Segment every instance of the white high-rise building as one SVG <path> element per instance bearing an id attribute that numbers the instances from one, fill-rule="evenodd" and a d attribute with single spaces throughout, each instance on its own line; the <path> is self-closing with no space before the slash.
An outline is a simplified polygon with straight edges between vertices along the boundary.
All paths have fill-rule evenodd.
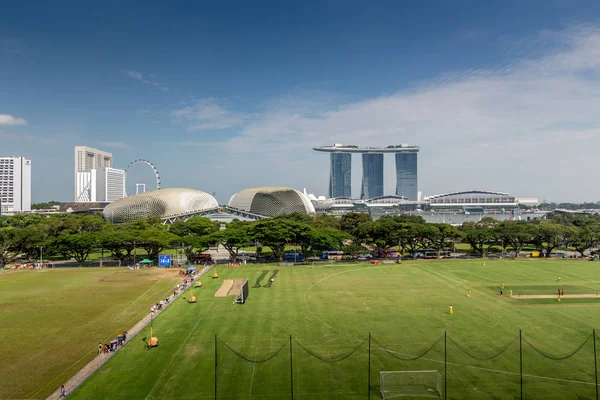
<path id="1" fill-rule="evenodd" d="M 79 175 L 81 173 L 86 173 L 103 168 L 112 168 L 112 154 L 93 148 L 85 146 L 75 146 L 75 201 L 93 201 L 91 200 L 80 200 L 80 198 L 85 198 L 84 192 L 89 189 L 86 189 L 91 180 L 91 176 L 89 174 Z M 86 175 L 90 177 L 85 178 Z"/>
<path id="2" fill-rule="evenodd" d="M 6 156 L 6 157 L 0 156 L 0 203 L 1 207 L 0 211 L 3 213 L 10 213 L 20 211 L 31 211 L 31 160 L 21 157 Z"/>
<path id="3" fill-rule="evenodd" d="M 76 200 L 78 202 L 111 202 L 125 197 L 125 170 L 110 168 L 99 168 L 84 172 L 77 172 L 76 179 L 76 186 L 79 191 Z"/>

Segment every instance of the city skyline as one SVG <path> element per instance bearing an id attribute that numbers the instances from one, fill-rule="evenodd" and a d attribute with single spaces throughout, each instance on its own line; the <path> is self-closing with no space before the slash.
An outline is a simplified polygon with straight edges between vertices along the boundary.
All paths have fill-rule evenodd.
<path id="1" fill-rule="evenodd" d="M 389 145 L 384 147 L 335 144 L 331 146 L 324 146 L 312 148 L 316 151 L 329 153 L 331 162 L 330 171 L 329 190 L 328 194 L 330 198 L 346 197 L 353 198 L 351 189 L 352 153 L 361 154 L 362 166 L 362 174 L 360 199 L 366 200 L 384 196 L 385 192 L 384 181 L 385 172 L 384 163 L 384 154 L 390 153 L 395 155 L 395 162 L 396 182 L 395 195 L 413 201 L 418 200 L 418 169 L 417 154 L 419 150 L 419 146 L 410 146 L 406 144 L 398 145 Z"/>
<path id="2" fill-rule="evenodd" d="M 83 143 L 112 152 L 121 169 L 139 157 L 150 160 L 160 169 L 165 187 L 190 187 L 216 194 L 223 203 L 241 187 L 288 186 L 326 195 L 332 182 L 323 172 L 331 168 L 331 161 L 310 150 L 320 143 L 351 143 L 355 144 L 416 143 L 424 150 L 418 157 L 418 190 L 427 195 L 473 189 L 505 191 L 516 195 L 529 194 L 553 201 L 595 201 L 600 199 L 600 188 L 587 184 L 595 179 L 595 150 L 600 144 L 600 124 L 595 116 L 600 103 L 600 23 L 600 3 L 580 0 L 548 3 L 542 1 L 487 3 L 472 1 L 450 4 L 428 1 L 411 4 L 385 1 L 378 7 L 355 1 L 326 3 L 309 1 L 296 5 L 267 1 L 256 4 L 239 4 L 234 15 L 226 4 L 189 3 L 185 6 L 149 1 L 142 12 L 131 4 L 65 4 L 37 2 L 35 7 L 17 2 L 8 3 L 0 15 L 0 140 L 2 152 L 32 159 L 32 201 L 73 200 L 72 146 Z M 383 195 L 400 194 L 395 189 L 410 176 L 393 174 L 395 160 L 384 157 Z M 362 188 L 361 157 L 351 159 L 353 173 L 343 178 L 342 188 L 358 197 Z M 406 166 L 414 161 L 400 160 Z"/>

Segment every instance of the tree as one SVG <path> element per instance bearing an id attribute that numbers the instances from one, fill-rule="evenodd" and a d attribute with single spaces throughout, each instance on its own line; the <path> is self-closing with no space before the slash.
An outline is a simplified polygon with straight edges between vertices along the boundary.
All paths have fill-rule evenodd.
<path id="1" fill-rule="evenodd" d="M 314 217 L 313 222 L 313 226 L 316 228 L 330 228 L 334 229 L 339 230 L 341 226 L 340 219 L 332 215 L 328 214 L 319 213 Z"/>
<path id="2" fill-rule="evenodd" d="M 9 227 L 7 228 L 0 228 L 0 265 L 6 265 L 11 263 L 18 257 L 19 253 L 19 249 L 17 237 L 18 229 Z"/>
<path id="3" fill-rule="evenodd" d="M 169 226 L 169 231 L 174 234 L 181 237 L 194 236 L 205 236 L 211 234 L 216 228 L 214 223 L 210 219 L 200 216 L 194 216 L 184 221 L 179 219 Z"/>
<path id="4" fill-rule="evenodd" d="M 570 232 L 571 228 L 566 226 L 561 225 L 550 220 L 544 221 L 536 221 L 531 225 L 533 237 L 532 238 L 532 243 L 536 246 L 538 250 L 544 252 L 546 257 L 549 257 L 552 251 L 556 248 L 566 243 L 566 239 Z"/>
<path id="5" fill-rule="evenodd" d="M 483 258 L 486 256 L 488 250 L 497 243 L 497 236 L 494 230 L 495 225 L 497 224 L 497 220 L 487 217 L 478 222 L 465 222 L 461 227 L 461 231 L 465 240 L 469 243 L 473 250 L 480 254 Z"/>
<path id="6" fill-rule="evenodd" d="M 85 262 L 94 248 L 98 245 L 97 234 L 95 233 L 64 233 L 53 241 L 53 245 L 62 248 L 64 252 L 77 261 L 81 265 Z"/>
<path id="7" fill-rule="evenodd" d="M 175 245 L 183 244 L 183 250 L 186 257 L 190 262 L 194 257 L 197 253 L 206 251 L 209 247 L 211 243 L 210 236 L 190 236 L 186 237 L 178 237 L 172 240 L 170 244 Z"/>
<path id="8" fill-rule="evenodd" d="M 216 228 L 216 224 L 207 218 L 200 216 L 195 216 L 185 220 L 178 220 L 169 226 L 169 232 L 177 236 L 171 242 L 172 245 L 183 245 L 183 250 L 185 255 L 188 260 L 192 260 L 195 255 L 208 249 L 210 243 L 209 236 Z"/>
<path id="9" fill-rule="evenodd" d="M 438 230 L 436 227 L 430 224 L 418 223 L 399 223 L 399 228 L 401 235 L 401 243 L 402 247 L 408 249 L 414 258 L 416 258 L 416 249 L 425 248 L 429 246 L 429 238 L 435 236 Z"/>
<path id="10" fill-rule="evenodd" d="M 362 223 L 356 231 L 355 236 L 359 238 L 361 242 L 381 252 L 383 252 L 386 257 L 389 250 L 393 247 L 399 245 L 403 236 L 400 230 L 401 226 L 393 217 L 382 217 L 376 221 L 366 222 Z"/>
<path id="11" fill-rule="evenodd" d="M 37 259 L 41 255 L 41 251 L 40 247 L 46 246 L 47 240 L 47 235 L 43 231 L 32 226 L 25 228 L 16 230 L 15 235 L 15 239 L 20 253 L 24 255 L 29 259 Z"/>
<path id="12" fill-rule="evenodd" d="M 313 223 L 313 217 L 307 214 L 299 212 L 293 212 L 295 213 L 279 215 L 274 218 L 280 219 L 284 219 L 290 221 L 307 224 L 310 225 Z"/>
<path id="13" fill-rule="evenodd" d="M 56 201 L 51 201 L 49 202 L 35 203 L 31 205 L 31 209 L 34 210 L 45 210 L 53 208 L 55 206 L 59 205 L 60 203 Z"/>
<path id="14" fill-rule="evenodd" d="M 573 247 L 580 253 L 581 257 L 585 256 L 585 252 L 590 249 L 597 246 L 600 242 L 600 227 L 596 225 L 587 225 L 582 227 L 570 227 L 566 234 L 566 240 L 567 244 Z"/>
<path id="15" fill-rule="evenodd" d="M 159 227 L 152 227 L 140 231 L 136 240 L 136 243 L 146 251 L 149 259 L 153 260 L 157 260 L 160 253 L 171 243 L 178 240 L 177 236 Z"/>
<path id="16" fill-rule="evenodd" d="M 510 246 L 514 252 L 516 258 L 527 243 L 530 243 L 533 239 L 532 231 L 530 228 L 530 224 L 524 221 L 518 221 L 510 220 L 508 221 L 504 221 L 498 224 L 495 229 L 498 237 L 500 239 L 503 246 L 503 251 L 506 251 L 506 247 Z"/>
<path id="17" fill-rule="evenodd" d="M 105 225 L 105 222 L 101 214 L 97 213 L 95 214 L 91 214 L 82 216 L 78 221 L 78 225 L 77 230 L 78 233 L 88 233 L 101 232 Z"/>
<path id="18" fill-rule="evenodd" d="M 250 238 L 260 241 L 262 244 L 270 247 L 275 257 L 282 260 L 286 244 L 294 240 L 295 236 L 294 227 L 290 221 L 280 218 L 275 218 L 258 221 L 249 228 Z"/>
<path id="19" fill-rule="evenodd" d="M 352 236 L 357 237 L 358 231 L 362 224 L 368 223 L 373 221 L 370 215 L 366 213 L 349 213 L 343 215 L 340 220 L 340 229 L 345 232 L 350 233 Z"/>
<path id="20" fill-rule="evenodd" d="M 337 250 L 341 249 L 343 245 L 343 241 L 350 238 L 350 234 L 331 228 L 318 228 L 304 224 L 295 224 L 292 228 L 295 233 L 295 241 L 301 248 L 302 253 L 305 257 L 317 254 L 316 253 L 328 250 Z"/>
<path id="21" fill-rule="evenodd" d="M 443 223 L 435 223 L 430 225 L 435 227 L 435 230 L 431 230 L 427 232 L 427 238 L 432 248 L 436 250 L 439 258 L 441 253 L 444 249 L 449 247 L 453 242 L 461 237 L 460 231 L 455 227 L 449 224 Z"/>
<path id="22" fill-rule="evenodd" d="M 249 224 L 237 221 L 234 221 L 227 225 L 225 230 L 214 232 L 210 237 L 213 242 L 221 244 L 229 253 L 230 259 L 235 260 L 238 256 L 239 250 L 250 242 Z"/>
<path id="23" fill-rule="evenodd" d="M 112 254 L 112 256 L 122 261 L 124 261 L 131 258 L 131 254 L 135 246 L 135 241 L 136 233 L 130 224 L 124 224 L 116 226 L 109 225 L 98 236 L 100 246 L 104 249 L 109 250 Z"/>

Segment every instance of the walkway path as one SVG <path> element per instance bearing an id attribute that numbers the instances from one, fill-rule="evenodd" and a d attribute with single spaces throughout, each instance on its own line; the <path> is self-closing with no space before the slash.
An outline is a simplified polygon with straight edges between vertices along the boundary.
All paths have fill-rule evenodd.
<path id="1" fill-rule="evenodd" d="M 78 388 L 88 379 L 103 365 L 118 352 L 122 348 L 118 347 L 116 351 L 108 353 L 99 354 L 81 369 L 64 384 L 68 395 L 71 394 Z M 130 342 L 135 336 L 149 324 L 151 319 L 150 314 L 147 314 L 131 328 L 127 330 L 127 340 L 126 344 Z M 178 298 L 195 283 L 193 282 L 184 290 L 180 290 L 178 294 L 175 297 L 171 297 L 171 301 L 163 306 L 163 310 L 157 311 L 154 317 L 155 318 L 163 312 Z M 56 400 L 60 399 L 60 387 L 56 391 L 46 398 L 46 400 Z M 203 268 L 194 278 L 195 282 L 213 267 L 212 266 Z"/>

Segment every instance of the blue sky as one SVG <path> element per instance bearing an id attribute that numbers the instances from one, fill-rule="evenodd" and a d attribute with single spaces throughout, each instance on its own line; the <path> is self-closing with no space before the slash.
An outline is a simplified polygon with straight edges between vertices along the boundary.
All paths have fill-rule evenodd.
<path id="1" fill-rule="evenodd" d="M 33 160 L 33 201 L 73 199 L 73 145 L 87 145 L 113 152 L 116 167 L 126 167 L 131 160 L 144 157 L 154 162 L 162 174 L 163 187 L 189 187 L 217 193 L 218 200 L 225 203 L 234 192 L 252 186 L 285 185 L 319 194 L 326 194 L 329 170 L 327 155 L 311 151 L 313 146 L 341 143 L 381 146 L 404 143 L 420 145 L 420 188 L 425 194 L 472 189 L 498 190 L 548 200 L 599 201 L 600 189 L 596 187 L 597 149 L 600 144 L 600 124 L 596 117 L 600 104 L 600 16 L 600 2 L 584 1 L 429 2 L 425 1 L 183 2 L 54 2 L 11 2 L 3 5 L 0 15 L 0 155 L 25 155 Z M 132 172 L 129 187 L 136 181 L 150 183 L 150 171 L 140 168 Z M 357 156 L 353 166 L 353 192 L 359 194 L 361 165 Z M 386 169 L 386 193 L 395 191 L 391 156 Z"/>

